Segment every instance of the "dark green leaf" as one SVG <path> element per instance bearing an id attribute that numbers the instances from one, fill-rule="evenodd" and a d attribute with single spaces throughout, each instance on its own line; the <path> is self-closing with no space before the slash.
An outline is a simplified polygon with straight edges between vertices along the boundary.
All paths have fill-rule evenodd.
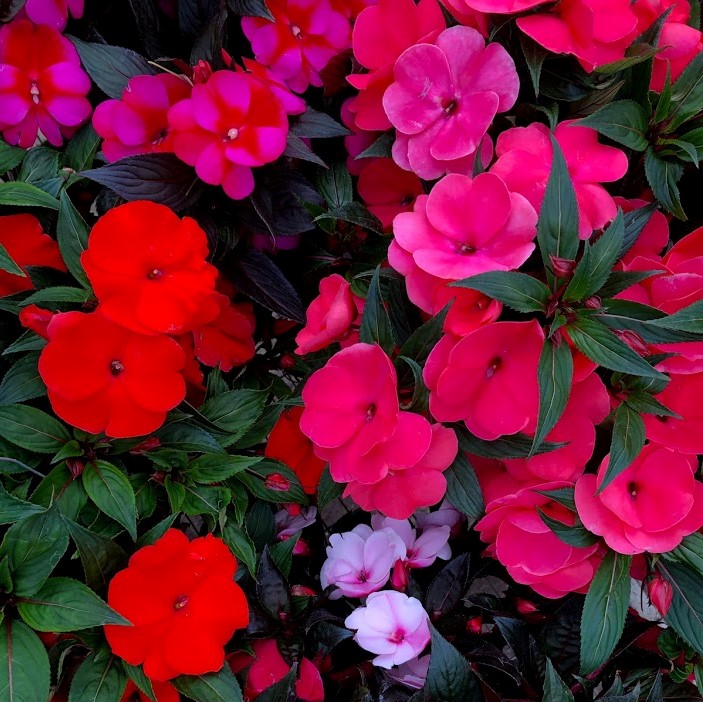
<path id="1" fill-rule="evenodd" d="M 700 575 L 686 565 L 675 563 L 667 563 L 665 567 L 661 562 L 658 566 L 673 587 L 673 600 L 665 619 L 668 624 L 691 646 L 703 656 L 703 580 Z"/>
<path id="2" fill-rule="evenodd" d="M 12 182 L 4 182 L 0 183 L 0 205 L 6 205 L 28 207 L 39 207 L 57 210 L 59 206 L 58 200 L 34 185 L 17 181 Z"/>
<path id="3" fill-rule="evenodd" d="M 39 353 L 30 353 L 18 360 L 7 372 L 0 383 L 0 405 L 10 405 L 45 395 L 46 391 L 46 386 L 41 378 L 37 366 Z"/>
<path id="4" fill-rule="evenodd" d="M 374 273 L 367 295 L 360 327 L 360 338 L 362 342 L 370 344 L 378 343 L 385 352 L 390 354 L 395 346 L 390 319 L 383 300 L 380 287 L 379 266 Z"/>
<path id="5" fill-rule="evenodd" d="M 186 514 L 192 516 L 204 514 L 208 514 L 216 518 L 223 514 L 226 507 L 229 503 L 231 499 L 231 490 L 223 487 L 198 485 L 194 486 L 183 484 L 185 492 L 184 498 L 180 506 L 180 510 Z"/>
<path id="6" fill-rule="evenodd" d="M 545 513 L 540 508 L 536 508 L 543 522 L 562 542 L 577 548 L 585 548 L 591 546 L 598 541 L 597 537 L 587 530 L 578 522 L 571 526 L 551 517 Z"/>
<path id="7" fill-rule="evenodd" d="M 236 474 L 232 480 L 242 482 L 254 496 L 265 501 L 277 503 L 277 502 L 303 504 L 307 502 L 307 498 L 303 490 L 298 477 L 288 466 L 281 462 L 273 459 L 266 458 L 242 472 Z M 281 484 L 278 475 L 283 478 L 287 485 Z M 273 481 L 267 480 L 274 475 Z"/>
<path id="8" fill-rule="evenodd" d="M 70 436 L 64 425 L 53 417 L 35 408 L 19 404 L 4 406 L 0 406 L 0 436 L 21 447 L 37 453 L 54 453 L 62 448 L 64 443 L 70 440 Z"/>
<path id="9" fill-rule="evenodd" d="M 643 304 L 622 299 L 607 299 L 602 301 L 604 314 L 600 315 L 599 319 L 611 329 L 632 331 L 639 335 L 643 340 L 652 343 L 674 343 L 686 341 L 696 341 L 701 338 L 698 334 L 688 330 L 682 331 L 665 327 L 668 317 L 666 313 L 656 308 Z"/>
<path id="10" fill-rule="evenodd" d="M 374 158 L 392 158 L 392 148 L 395 138 L 393 132 L 386 132 L 381 134 L 371 145 L 355 157 L 355 159 Z"/>
<path id="11" fill-rule="evenodd" d="M 624 271 L 616 270 L 611 272 L 606 282 L 600 289 L 596 291 L 597 295 L 603 298 L 613 298 L 619 293 L 655 275 L 660 275 L 662 271 Z"/>
<path id="12" fill-rule="evenodd" d="M 383 234 L 383 227 L 379 219 L 359 202 L 350 202 L 346 204 L 323 213 L 314 218 L 314 222 L 323 222 L 327 221 L 338 220 L 356 225 L 375 233 Z"/>
<path id="13" fill-rule="evenodd" d="M 242 702 L 242 694 L 238 683 L 227 663 L 219 672 L 196 676 L 182 676 L 171 681 L 177 690 L 195 702 Z"/>
<path id="14" fill-rule="evenodd" d="M 264 410 L 268 392 L 264 391 L 244 389 L 226 392 L 206 401 L 200 409 L 201 414 L 230 435 L 225 441 L 220 443 L 225 446 L 235 443 L 237 438 L 245 433 L 257 420 Z"/>
<path id="15" fill-rule="evenodd" d="M 443 336 L 443 326 L 450 308 L 451 303 L 448 303 L 443 309 L 415 330 L 401 347 L 399 354 L 405 357 L 413 360 L 420 364 L 424 364 L 431 351 Z"/>
<path id="16" fill-rule="evenodd" d="M 685 221 L 687 218 L 680 201 L 680 194 L 678 186 L 678 182 L 683 174 L 683 166 L 679 163 L 674 162 L 660 158 L 653 149 L 648 148 L 645 159 L 645 175 L 655 197 L 663 205 L 666 210 L 678 218 Z"/>
<path id="17" fill-rule="evenodd" d="M 339 136 L 346 136 L 350 134 L 349 130 L 344 127 L 327 114 L 308 107 L 305 113 L 291 119 L 291 131 L 300 138 L 329 138 Z"/>
<path id="18" fill-rule="evenodd" d="M 280 620 L 280 613 L 288 613 L 290 609 L 290 602 L 287 584 L 285 579 L 271 557 L 267 545 L 263 550 L 257 570 L 257 579 L 256 589 L 257 597 L 260 603 L 273 619 Z"/>
<path id="19" fill-rule="evenodd" d="M 682 419 L 681 416 L 665 407 L 662 403 L 645 390 L 636 390 L 629 393 L 625 400 L 628 406 L 636 412 L 644 414 L 652 414 L 658 416 L 667 416 Z"/>
<path id="20" fill-rule="evenodd" d="M 554 667 L 550 659 L 547 658 L 544 685 L 544 694 L 541 702 L 574 702 L 574 698 L 572 693 L 559 676 Z"/>
<path id="21" fill-rule="evenodd" d="M 609 103 L 587 117 L 577 121 L 576 125 L 594 129 L 603 135 L 625 146 L 637 151 L 645 151 L 649 144 L 647 138 L 649 116 L 639 104 L 631 100 L 620 100 Z"/>
<path id="22" fill-rule="evenodd" d="M 334 208 L 341 207 L 349 203 L 353 200 L 353 192 L 351 176 L 344 161 L 338 160 L 332 163 L 329 169 L 323 170 L 318 173 L 317 183 L 319 192 L 321 193 L 329 207 Z"/>
<path id="23" fill-rule="evenodd" d="M 57 239 L 62 257 L 68 269 L 77 281 L 81 283 L 86 289 L 90 289 L 90 284 L 80 261 L 80 256 L 87 247 L 88 241 L 88 227 L 85 222 L 72 203 L 67 193 L 61 193 L 57 229 Z"/>
<path id="24" fill-rule="evenodd" d="M 446 498 L 452 505 L 473 521 L 477 520 L 483 513 L 484 505 L 481 488 L 473 468 L 468 461 L 464 454 L 460 451 L 452 464 L 444 473 L 447 480 L 447 487 Z"/>
<path id="25" fill-rule="evenodd" d="M 7 250 L 1 243 L 0 246 L 0 270 L 25 279 L 27 276 L 21 267 L 12 259 Z"/>
<path id="26" fill-rule="evenodd" d="M 5 702 L 43 702 L 49 698 L 50 676 L 50 668 L 46 649 L 37 635 L 22 622 L 5 617 L 4 621 L 0 622 L 0 701 Z"/>
<path id="27" fill-rule="evenodd" d="M 19 147 L 12 146 L 3 141 L 0 141 L 0 175 L 5 175 L 10 170 L 19 166 L 26 155 L 27 151 Z"/>
<path id="28" fill-rule="evenodd" d="M 699 53 L 688 64 L 676 80 L 672 87 L 671 108 L 667 120 L 666 132 L 674 132 L 680 125 L 699 114 L 703 108 L 703 57 Z"/>
<path id="29" fill-rule="evenodd" d="M 227 479 L 259 462 L 262 458 L 255 456 L 243 456 L 216 454 L 204 454 L 193 461 L 184 473 L 186 477 L 195 482 L 206 484 L 216 483 Z"/>
<path id="30" fill-rule="evenodd" d="M 480 691 L 468 662 L 458 651 L 441 636 L 430 623 L 431 643 L 431 657 L 425 687 L 426 693 L 433 702 L 480 702 L 481 698 Z"/>
<path id="31" fill-rule="evenodd" d="M 0 524 L 10 524 L 18 522 L 24 518 L 45 510 L 41 506 L 22 500 L 7 492 L 4 487 L 0 483 Z"/>
<path id="32" fill-rule="evenodd" d="M 289 132 L 287 136 L 286 148 L 282 155 L 291 158 L 295 158 L 314 163 L 326 169 L 329 168 L 322 159 L 314 153 L 310 147 L 301 139 L 294 134 Z"/>
<path id="33" fill-rule="evenodd" d="M 625 470 L 630 466 L 640 452 L 645 443 L 645 427 L 641 415 L 626 403 L 621 403 L 616 411 L 611 440 L 608 468 L 599 487 L 598 493 L 604 489 Z"/>
<path id="34" fill-rule="evenodd" d="M 451 287 L 462 287 L 477 290 L 519 312 L 525 312 L 544 311 L 549 300 L 550 294 L 549 288 L 542 282 L 527 274 L 516 272 L 493 271 L 473 276 L 450 284 Z"/>
<path id="35" fill-rule="evenodd" d="M 665 555 L 667 559 L 676 561 L 687 565 L 697 572 L 698 572 L 703 579 L 703 534 L 697 532 L 688 536 L 684 537 L 680 545 Z"/>
<path id="36" fill-rule="evenodd" d="M 520 44 L 529 72 L 534 92 L 536 98 L 539 97 L 540 87 L 540 78 L 543 64 L 545 59 L 549 54 L 542 46 L 526 35 L 521 33 L 520 36 Z"/>
<path id="37" fill-rule="evenodd" d="M 134 666 L 123 660 L 122 664 L 125 671 L 129 677 L 135 684 L 139 688 L 142 693 L 148 697 L 150 702 L 158 702 L 154 693 L 151 680 L 146 676 L 141 666 Z"/>
<path id="38" fill-rule="evenodd" d="M 503 437 L 494 441 L 485 441 L 472 435 L 461 425 L 453 425 L 459 439 L 460 448 L 465 452 L 486 458 L 506 459 L 515 458 L 527 458 L 533 455 L 547 453 L 562 447 L 567 444 L 554 442 L 543 442 L 538 450 L 532 452 L 533 438 L 520 434 Z"/>
<path id="39" fill-rule="evenodd" d="M 281 573 L 287 579 L 290 575 L 290 571 L 292 566 L 292 561 L 293 551 L 299 539 L 299 534 L 284 540 L 271 545 L 269 549 L 271 557 Z"/>
<path id="40" fill-rule="evenodd" d="M 660 318 L 652 321 L 652 325 L 667 329 L 681 330 L 698 334 L 703 334 L 703 301 L 697 301 L 672 314 L 663 316 Z"/>
<path id="41" fill-rule="evenodd" d="M 279 681 L 263 690 L 256 698 L 257 702 L 288 702 L 292 699 L 298 699 L 297 696 L 291 697 L 294 693 L 294 689 L 297 671 L 297 664 L 294 664 L 289 672 Z"/>
<path id="42" fill-rule="evenodd" d="M 66 156 L 68 160 L 68 165 L 76 172 L 82 171 L 92 166 L 94 158 L 100 144 L 101 139 L 93 127 L 91 122 L 87 122 L 70 141 L 66 149 Z"/>
<path id="43" fill-rule="evenodd" d="M 128 678 L 118 659 L 103 649 L 96 653 L 91 653 L 80 666 L 73 677 L 69 694 L 68 702 L 120 702 L 128 681 Z"/>
<path id="44" fill-rule="evenodd" d="M 326 466 L 319 481 L 317 491 L 317 505 L 320 512 L 329 504 L 341 496 L 344 490 L 344 484 L 335 482 L 332 478 L 329 471 L 329 467 Z"/>
<path id="45" fill-rule="evenodd" d="M 163 427 L 155 434 L 160 441 L 161 448 L 167 448 L 189 453 L 217 453 L 226 454 L 225 450 L 221 447 L 212 435 L 200 427 L 184 422 L 176 422 Z"/>
<path id="46" fill-rule="evenodd" d="M 169 528 L 171 528 L 177 516 L 176 514 L 172 514 L 162 520 L 149 530 L 140 536 L 136 543 L 136 547 L 140 548 L 147 545 L 151 545 L 164 535 Z"/>
<path id="47" fill-rule="evenodd" d="M 232 551 L 236 558 L 244 564 L 254 578 L 255 577 L 256 563 L 256 553 L 254 545 L 249 537 L 243 529 L 230 519 L 226 523 L 222 533 L 222 537 L 228 548 Z"/>
<path id="48" fill-rule="evenodd" d="M 457 606 L 465 592 L 468 581 L 470 561 L 470 554 L 466 553 L 451 560 L 434 578 L 428 587 L 425 599 L 425 609 L 434 621 L 447 614 Z"/>
<path id="49" fill-rule="evenodd" d="M 228 7 L 236 14 L 242 16 L 248 16 L 261 17 L 273 21 L 274 19 L 264 0 L 227 0 Z"/>
<path id="50" fill-rule="evenodd" d="M 624 231 L 623 244 L 620 253 L 620 257 L 627 253 L 637 240 L 645 227 L 649 222 L 654 213 L 658 208 L 658 204 L 654 202 L 627 213 L 624 216 Z"/>
<path id="51" fill-rule="evenodd" d="M 96 460 L 87 464 L 82 474 L 82 481 L 88 495 L 100 510 L 126 528 L 133 540 L 137 539 L 136 526 L 136 501 L 133 488 L 125 474 L 113 465 L 103 460 Z"/>
<path id="52" fill-rule="evenodd" d="M 568 487 L 566 488 L 558 488 L 550 490 L 536 490 L 537 493 L 548 497 L 558 503 L 566 507 L 573 512 L 576 512 L 576 507 L 574 499 L 574 487 Z"/>

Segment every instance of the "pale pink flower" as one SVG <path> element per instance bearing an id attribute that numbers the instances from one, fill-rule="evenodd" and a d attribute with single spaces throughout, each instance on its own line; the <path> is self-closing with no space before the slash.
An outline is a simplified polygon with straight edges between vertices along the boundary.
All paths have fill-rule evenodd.
<path id="1" fill-rule="evenodd" d="M 600 229 L 617 216 L 617 208 L 612 197 L 600 183 L 618 181 L 627 172 L 628 161 L 624 152 L 617 148 L 599 144 L 596 130 L 585 127 L 573 126 L 573 121 L 564 121 L 556 127 L 554 135 L 562 150 L 573 182 L 579 209 L 579 232 L 581 239 L 589 238 L 594 230 Z M 501 177 L 510 191 L 523 194 L 539 213 L 551 170 L 553 152 L 548 129 L 544 124 L 534 123 L 527 127 L 509 129 L 499 136 L 496 146 L 497 160 L 489 171 Z"/>
<path id="2" fill-rule="evenodd" d="M 445 499 L 436 510 L 432 511 L 420 510 L 416 513 L 415 518 L 417 526 L 421 531 L 435 527 L 448 526 L 454 535 L 464 518 L 461 512 Z"/>
<path id="3" fill-rule="evenodd" d="M 609 463 L 609 455 L 605 457 L 599 468 L 597 476 L 590 474 L 582 476 L 575 485 L 575 500 L 579 517 L 588 530 L 602 537 L 613 550 L 623 554 L 652 553 L 664 553 L 676 548 L 684 537 L 699 530 L 703 525 L 703 484 L 696 480 L 697 461 L 694 456 L 688 456 L 655 444 L 647 444 L 635 461 L 601 492 L 596 493 L 604 479 Z"/>
<path id="4" fill-rule="evenodd" d="M 457 26 L 440 33 L 433 43 L 419 43 L 405 50 L 394 64 L 394 81 L 383 95 L 383 106 L 390 122 L 404 138 L 396 141 L 393 148 L 394 158 L 399 165 L 407 164 L 421 178 L 434 179 L 454 170 L 466 170 L 463 161 L 458 169 L 455 162 L 472 156 L 478 150 L 487 131 L 497 113 L 507 111 L 514 105 L 519 88 L 519 81 L 513 60 L 502 46 L 496 43 L 486 45 L 481 33 L 468 27 Z"/>
<path id="5" fill-rule="evenodd" d="M 345 621 L 345 626 L 356 631 L 354 639 L 361 648 L 378 655 L 371 661 L 376 666 L 388 669 L 395 665 L 400 665 L 418 656 L 430 641 L 430 635 L 427 614 L 418 600 L 399 592 L 390 591 L 372 593 L 366 600 L 366 606 L 357 608 Z"/>
<path id="6" fill-rule="evenodd" d="M 278 539 L 282 541 L 286 540 L 299 533 L 304 529 L 315 523 L 317 516 L 317 508 L 313 506 L 301 508 L 299 505 L 287 505 L 274 514 L 274 520 Z"/>
<path id="7" fill-rule="evenodd" d="M 22 11 L 35 25 L 47 25 L 59 31 L 63 31 L 67 23 L 69 12 L 72 17 L 79 19 L 83 16 L 84 6 L 84 0 L 27 0 Z"/>
<path id="8" fill-rule="evenodd" d="M 406 555 L 402 562 L 409 568 L 423 568 L 431 566 L 437 558 L 448 561 L 451 557 L 451 548 L 448 543 L 451 531 L 449 526 L 440 526 L 427 528 L 419 535 L 407 519 L 395 519 L 375 514 L 372 518 L 372 527 L 377 530 L 390 527 L 401 539 L 406 546 Z"/>
<path id="9" fill-rule="evenodd" d="M 389 678 L 408 687 L 419 691 L 425 684 L 430 662 L 430 655 L 428 654 L 423 656 L 412 659 L 390 670 L 387 674 Z"/>
<path id="10" fill-rule="evenodd" d="M 339 588 L 330 595 L 331 599 L 337 599 L 343 596 L 350 597 L 364 597 L 381 589 L 388 581 L 391 570 L 396 561 L 405 557 L 405 544 L 391 528 L 374 531 L 366 525 L 359 525 L 350 532 L 330 535 L 330 544 L 326 549 L 327 559 L 323 564 L 320 575 L 322 588 L 333 585 Z"/>

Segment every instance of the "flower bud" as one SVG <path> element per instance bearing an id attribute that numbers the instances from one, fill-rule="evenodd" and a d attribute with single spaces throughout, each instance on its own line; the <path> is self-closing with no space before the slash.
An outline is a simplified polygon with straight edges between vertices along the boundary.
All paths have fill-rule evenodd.
<path id="1" fill-rule="evenodd" d="M 671 583 L 663 578 L 658 572 L 647 582 L 647 589 L 650 600 L 662 616 L 666 616 L 673 599 L 673 589 Z"/>
<path id="2" fill-rule="evenodd" d="M 201 59 L 193 68 L 193 82 L 196 84 L 205 83 L 213 73 L 211 65 L 206 61 Z"/>
<path id="3" fill-rule="evenodd" d="M 466 629 L 467 633 L 476 635 L 480 635 L 482 631 L 483 624 L 482 615 L 478 615 L 471 618 L 466 622 Z"/>
<path id="4" fill-rule="evenodd" d="M 394 589 L 402 592 L 407 588 L 408 582 L 408 570 L 405 564 L 402 560 L 398 559 L 393 568 L 391 576 L 391 584 Z"/>
<path id="5" fill-rule="evenodd" d="M 550 255 L 550 262 L 555 275 L 561 278 L 567 277 L 572 274 L 576 266 L 576 260 L 567 259 Z"/>
<path id="6" fill-rule="evenodd" d="M 264 484 L 267 489 L 271 490 L 284 492 L 290 489 L 291 483 L 286 477 L 279 473 L 273 473 L 265 478 Z"/>

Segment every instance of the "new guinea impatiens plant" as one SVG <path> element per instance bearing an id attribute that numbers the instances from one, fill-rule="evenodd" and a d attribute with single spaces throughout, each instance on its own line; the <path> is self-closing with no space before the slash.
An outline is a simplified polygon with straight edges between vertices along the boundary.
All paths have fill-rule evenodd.
<path id="1" fill-rule="evenodd" d="M 703 213 L 699 164 L 703 154 L 703 41 L 700 0 L 11 0 L 0 6 L 0 702 L 504 702 L 683 702 L 703 699 Z"/>

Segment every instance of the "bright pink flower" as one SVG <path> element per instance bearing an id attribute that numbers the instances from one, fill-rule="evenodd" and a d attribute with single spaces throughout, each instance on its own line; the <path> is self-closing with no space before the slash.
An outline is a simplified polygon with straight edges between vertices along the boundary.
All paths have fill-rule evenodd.
<path id="1" fill-rule="evenodd" d="M 534 14 L 516 19 L 518 27 L 529 36 L 549 51 L 559 54 L 573 54 L 586 71 L 592 71 L 597 67 L 624 58 L 625 52 L 637 35 L 637 17 L 632 9 L 630 0 L 563 0 L 549 12 Z"/>
<path id="2" fill-rule="evenodd" d="M 371 594 L 366 601 L 366 606 L 357 608 L 345 621 L 345 626 L 356 631 L 354 639 L 362 648 L 377 655 L 372 662 L 376 666 L 389 669 L 394 665 L 402 664 L 418 656 L 429 642 L 430 638 L 427 614 L 418 600 L 399 592 L 385 591 Z"/>
<path id="3" fill-rule="evenodd" d="M 612 197 L 599 183 L 612 182 L 624 176 L 628 167 L 628 161 L 624 152 L 616 148 L 599 144 L 597 131 L 584 127 L 572 126 L 573 121 L 564 121 L 557 126 L 554 135 L 561 147 L 574 185 L 579 209 L 579 234 L 582 239 L 589 238 L 594 230 L 600 229 L 617 216 L 617 209 Z M 552 149 L 548 129 L 545 125 L 534 123 L 528 127 L 510 129 L 500 135 L 496 145 L 497 161 L 489 170 L 502 178 L 511 192 L 519 193 L 526 197 L 539 213 L 552 165 Z"/>
<path id="4" fill-rule="evenodd" d="M 390 528 L 401 538 L 406 547 L 405 565 L 410 568 L 423 568 L 428 567 L 434 563 L 436 559 L 447 560 L 451 559 L 451 549 L 448 543 L 450 532 L 450 526 L 431 527 L 427 529 L 419 536 L 409 521 L 374 515 L 372 519 L 372 525 L 375 530 Z"/>
<path id="5" fill-rule="evenodd" d="M 92 109 L 86 97 L 92 86 L 88 75 L 82 70 L 77 52 L 71 42 L 54 29 L 44 25 L 34 25 L 28 20 L 19 19 L 0 27 L 0 129 L 6 142 L 26 149 L 33 146 L 38 136 L 43 135 L 53 146 L 61 146 L 64 139 L 71 137 L 89 117 Z"/>
<path id="6" fill-rule="evenodd" d="M 272 71 L 257 61 L 243 57 L 242 61 L 245 71 L 251 74 L 267 85 L 281 102 L 288 115 L 299 115 L 305 112 L 307 108 L 306 100 L 292 92 L 281 78 L 273 73 Z M 235 64 L 236 70 L 241 70 L 241 67 Z"/>
<path id="7" fill-rule="evenodd" d="M 496 43 L 486 45 L 481 33 L 468 27 L 457 26 L 444 31 L 431 43 L 420 43 L 404 51 L 395 63 L 394 80 L 383 95 L 383 107 L 392 125 L 408 139 L 396 141 L 393 148 L 394 160 L 403 167 L 405 161 L 417 175 L 425 179 L 434 179 L 454 169 L 452 162 L 472 156 L 478 149 L 496 114 L 508 110 L 514 105 L 519 88 L 519 81 L 513 60 L 502 46 Z"/>
<path id="8" fill-rule="evenodd" d="M 191 97 L 176 104 L 169 111 L 169 125 L 173 133 L 173 148 L 178 157 L 195 168 L 199 177 L 208 184 L 222 186 L 227 195 L 233 199 L 241 199 L 253 192 L 254 184 L 252 168 L 274 161 L 285 151 L 288 128 L 288 119 L 284 105 L 268 85 L 249 73 L 222 70 L 214 72 L 206 83 L 194 85 Z"/>
<path id="9" fill-rule="evenodd" d="M 361 92 L 354 98 L 350 108 L 355 114 L 357 129 L 371 131 L 385 131 L 392 126 L 382 106 L 383 94 L 393 81 L 393 67 L 397 59 L 404 51 L 424 38 L 432 39 L 446 27 L 443 14 L 436 0 L 421 0 L 417 4 L 412 0 L 379 0 L 378 5 L 367 8 L 360 13 L 354 25 L 352 40 L 355 59 L 370 72 L 363 74 L 351 74 L 347 80 Z M 393 31 L 387 31 L 392 26 Z"/>
<path id="10" fill-rule="evenodd" d="M 340 13 L 353 22 L 363 10 L 370 6 L 376 5 L 379 0 L 330 0 L 334 10 Z"/>
<path id="11" fill-rule="evenodd" d="M 340 341 L 350 334 L 352 330 L 352 325 L 358 317 L 358 308 L 349 283 L 340 274 L 333 274 L 321 280 L 319 284 L 320 295 L 311 302 L 306 312 L 306 326 L 295 336 L 298 347 L 294 353 L 304 355 L 325 348 L 335 341 Z"/>
<path id="12" fill-rule="evenodd" d="M 523 431 L 534 431 L 538 411 L 539 391 L 537 380 L 537 367 L 544 341 L 544 334 L 536 319 L 529 322 L 497 322 L 477 330 L 458 341 L 449 336 L 443 337 L 428 357 L 424 370 L 424 380 L 430 391 L 430 411 L 437 421 L 464 421 L 468 429 L 479 438 L 489 440 Z"/>
<path id="13" fill-rule="evenodd" d="M 486 552 L 498 559 L 507 569 L 511 577 L 518 583 L 529 585 L 542 596 L 554 599 L 561 597 L 570 592 L 585 592 L 600 564 L 601 558 L 598 554 L 598 545 L 582 548 L 573 547 L 560 540 L 541 519 L 538 509 L 566 525 L 573 525 L 576 516 L 565 507 L 538 492 L 571 486 L 565 482 L 541 483 L 534 487 L 520 488 L 488 503 L 485 516 L 476 526 L 482 540 L 490 544 Z"/>
<path id="14" fill-rule="evenodd" d="M 481 12 L 495 14 L 512 14 L 519 13 L 549 2 L 549 0 L 464 0 L 467 6 Z"/>
<path id="15" fill-rule="evenodd" d="M 472 9 L 464 0 L 439 0 L 446 9 L 461 25 L 470 27 L 476 29 L 485 37 L 489 37 L 490 21 L 490 15 Z"/>
<path id="16" fill-rule="evenodd" d="M 349 482 L 344 494 L 351 497 L 359 506 L 368 511 L 376 510 L 395 519 L 408 519 L 418 508 L 431 506 L 440 502 L 446 493 L 446 479 L 443 474 L 457 456 L 458 446 L 455 431 L 438 424 L 432 424 L 430 442 L 417 460 L 413 455 L 410 460 L 404 458 L 416 447 L 424 447 L 424 438 L 419 438 L 412 430 L 405 432 L 407 424 L 404 420 L 410 413 L 401 413 L 395 434 L 390 441 L 380 445 L 387 452 L 386 475 L 372 484 L 365 484 L 358 480 Z M 378 451 L 378 446 L 359 460 L 362 465 Z M 422 425 L 426 420 L 418 415 L 410 415 L 415 419 L 414 424 Z"/>
<path id="17" fill-rule="evenodd" d="M 69 13 L 75 18 L 82 18 L 84 9 L 84 0 L 27 0 L 23 10 L 24 14 L 36 25 L 46 25 L 62 32 L 66 25 Z"/>
<path id="18" fill-rule="evenodd" d="M 113 161 L 136 154 L 172 151 L 173 138 L 168 129 L 168 112 L 170 107 L 181 100 L 188 98 L 191 92 L 191 86 L 187 81 L 171 74 L 164 73 L 156 75 L 144 75 L 133 77 L 123 91 L 121 100 L 108 100 L 98 105 L 93 116 L 93 124 L 97 133 L 103 138 L 102 150 L 108 160 Z"/>
<path id="19" fill-rule="evenodd" d="M 661 212 L 657 210 L 653 214 L 633 245 L 621 260 L 621 264 L 626 266 L 639 256 L 648 257 L 656 257 L 669 242 L 669 225 L 666 216 Z M 625 214 L 645 206 L 650 203 L 642 199 L 627 199 L 617 196 L 613 198 L 617 207 L 621 208 Z"/>
<path id="20" fill-rule="evenodd" d="M 631 8 L 637 17 L 638 22 L 637 31 L 640 34 L 647 30 L 658 18 L 662 16 L 667 9 L 673 8 L 671 12 L 667 18 L 667 22 L 684 23 L 688 23 L 690 16 L 690 5 L 688 0 L 638 0 L 632 4 Z"/>
<path id="21" fill-rule="evenodd" d="M 330 595 L 331 599 L 337 599 L 341 597 L 364 597 L 381 589 L 388 581 L 392 567 L 398 559 L 404 559 L 406 554 L 405 546 L 401 538 L 391 529 L 386 528 L 376 531 L 365 525 L 359 525 L 350 532 L 330 535 L 330 546 L 326 547 L 327 559 L 323 564 L 320 575 L 322 588 L 333 585 L 339 588 Z"/>
<path id="22" fill-rule="evenodd" d="M 539 454 L 528 459 L 506 459 L 504 462 L 509 472 L 520 480 L 530 480 L 537 478 L 548 481 L 560 480 L 573 481 L 583 474 L 587 463 L 593 454 L 596 436 L 595 426 L 601 423 L 610 412 L 610 397 L 604 384 L 597 374 L 593 373 L 581 381 L 573 384 L 565 411 L 555 426 L 546 437 L 548 441 L 560 443 L 565 442 L 566 446 L 544 454 Z"/>
<path id="23" fill-rule="evenodd" d="M 533 241 L 536 234 L 537 215 L 531 204 L 521 195 L 510 192 L 503 181 L 492 173 L 484 173 L 472 178 L 457 174 L 448 175 L 435 184 L 428 196 L 422 195 L 417 198 L 413 212 L 401 213 L 394 220 L 393 229 L 396 242 L 406 251 L 411 253 L 417 266 L 433 276 L 456 280 L 493 270 L 507 271 L 516 269 L 528 259 L 535 247 Z"/>
<path id="24" fill-rule="evenodd" d="M 269 0 L 267 5 L 274 17 L 274 22 L 258 17 L 242 17 L 242 28 L 251 43 L 256 60 L 271 69 L 272 73 L 284 81 L 295 92 L 304 92 L 309 85 L 322 86 L 320 74 L 332 57 L 350 46 L 350 25 L 348 19 L 340 12 L 334 9 L 328 0 Z"/>
<path id="25" fill-rule="evenodd" d="M 665 47 L 654 58 L 650 89 L 659 92 L 663 90 L 666 80 L 667 70 L 670 70 L 670 77 L 672 84 L 676 81 L 686 67 L 703 49 L 703 34 L 694 28 L 682 23 L 666 22 L 663 26 L 658 46 Z"/>
<path id="26" fill-rule="evenodd" d="M 668 552 L 679 545 L 683 537 L 699 530 L 703 525 L 703 485 L 694 478 L 698 463 L 695 458 L 655 444 L 647 444 L 635 461 L 601 492 L 597 493 L 608 467 L 609 455 L 605 457 L 599 468 L 597 476 L 592 474 L 582 476 L 576 483 L 575 498 L 578 515 L 588 530 L 602 537 L 613 550 L 625 554 Z"/>
<path id="27" fill-rule="evenodd" d="M 369 163 L 375 161 L 375 158 L 356 158 L 380 137 L 380 132 L 376 132 L 362 131 L 356 126 L 355 115 L 351 108 L 355 98 L 348 98 L 342 104 L 340 111 L 340 117 L 342 122 L 352 133 L 344 138 L 344 144 L 348 154 L 346 161 L 347 168 L 353 176 L 358 176 L 367 167 Z"/>

